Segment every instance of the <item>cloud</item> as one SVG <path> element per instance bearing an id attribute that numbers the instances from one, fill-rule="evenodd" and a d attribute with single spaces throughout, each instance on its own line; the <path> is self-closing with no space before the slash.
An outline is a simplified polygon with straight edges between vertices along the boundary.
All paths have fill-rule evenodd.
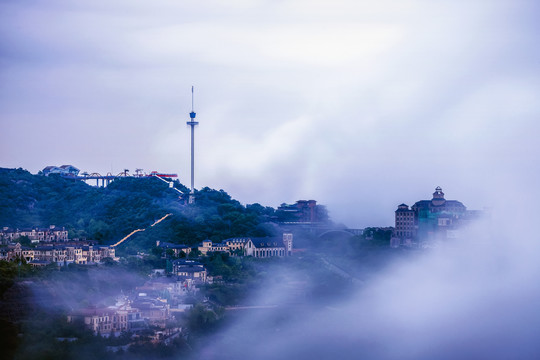
<path id="1" fill-rule="evenodd" d="M 299 305 L 284 305 L 273 311 L 245 311 L 228 331 L 206 343 L 203 358 L 212 359 L 217 357 L 271 359 L 280 358 L 311 359 L 355 359 L 359 358 L 382 359 L 429 359 L 482 358 L 501 359 L 510 358 L 536 358 L 540 351 L 535 336 L 540 328 L 540 320 L 536 308 L 540 293 L 536 279 L 540 271 L 536 256 L 539 249 L 536 237 L 524 224 L 531 220 L 530 208 L 514 196 L 514 201 L 499 200 L 516 211 L 513 215 L 500 205 L 486 224 L 477 224 L 464 233 L 462 240 L 449 242 L 436 249 L 422 251 L 413 256 L 405 256 L 384 270 L 366 277 L 368 279 L 357 292 L 325 307 L 314 305 L 315 299 L 307 299 Z M 278 304 L 290 298 L 289 289 L 278 284 L 264 287 L 260 299 Z M 284 269 L 286 276 L 298 279 L 307 277 Z M 276 277 L 283 276 L 277 269 L 274 273 Z"/>
<path id="2" fill-rule="evenodd" d="M 403 188 L 421 196 L 437 185 L 459 189 L 454 196 L 471 206 L 482 207 L 484 198 L 476 190 L 495 172 L 502 177 L 501 168 L 520 172 L 538 150 L 533 134 L 537 126 L 533 120 L 540 111 L 533 99 L 540 83 L 537 61 L 535 3 L 526 1 L 469 2 L 387 1 L 374 3 L 366 1 L 326 1 L 248 2 L 191 4 L 128 2 L 85 2 L 74 4 L 65 2 L 3 3 L 0 85 L 0 112 L 2 124 L 1 166 L 29 168 L 33 173 L 52 163 L 70 162 L 85 170 L 107 172 L 111 168 L 140 168 L 179 173 L 182 181 L 189 179 L 189 130 L 184 124 L 190 109 L 190 85 L 196 85 L 195 104 L 200 124 L 196 131 L 197 170 L 195 187 L 210 186 L 224 189 L 243 202 L 257 202 L 272 205 L 311 197 L 329 205 L 333 217 L 352 226 L 390 225 L 395 206 L 403 200 Z M 22 153 L 13 142 L 22 133 L 34 139 Z M 59 133 L 68 134 L 62 146 L 51 146 L 49 139 Z M 372 203 L 366 210 L 350 212 L 349 204 Z"/>

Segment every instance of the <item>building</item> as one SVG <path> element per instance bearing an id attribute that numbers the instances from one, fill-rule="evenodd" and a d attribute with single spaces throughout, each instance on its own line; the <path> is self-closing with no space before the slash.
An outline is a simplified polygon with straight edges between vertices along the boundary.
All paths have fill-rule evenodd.
<path id="1" fill-rule="evenodd" d="M 81 264 L 86 264 L 99 263 L 105 258 L 110 258 L 116 261 L 119 259 L 115 255 L 115 248 L 111 246 L 75 245 L 50 245 L 31 247 L 22 246 L 20 243 L 8 246 L 8 249 L 0 254 L 0 258 L 9 261 L 16 261 L 23 258 L 26 262 L 35 266 L 42 266 L 48 264 L 55 263 L 58 265 L 63 265 L 72 263 Z"/>
<path id="2" fill-rule="evenodd" d="M 165 250 L 165 258 L 166 256 L 167 250 L 169 250 L 173 253 L 175 257 L 179 257 L 183 252 L 185 256 L 186 255 L 187 255 L 191 252 L 191 248 L 185 245 L 180 244 L 176 244 L 167 242 L 163 242 L 158 240 L 157 242 L 156 240 L 156 246 Z"/>
<path id="3" fill-rule="evenodd" d="M 257 258 L 278 257 L 292 256 L 292 234 L 288 233 L 284 233 L 282 239 L 276 238 L 254 238 L 250 239 L 245 245 L 245 255 L 252 256 Z"/>
<path id="4" fill-rule="evenodd" d="M 190 279 L 194 281 L 199 282 L 205 283 L 207 280 L 207 273 L 206 269 L 203 264 L 192 260 L 179 259 L 172 262 L 172 273 L 177 276 L 183 279 Z"/>
<path id="5" fill-rule="evenodd" d="M 398 238 L 403 239 L 407 242 L 414 237 L 416 233 L 415 218 L 414 212 L 411 208 L 410 210 L 408 205 L 404 204 L 400 204 L 397 209 L 395 213 L 395 225 L 394 236 Z"/>
<path id="6" fill-rule="evenodd" d="M 3 243 L 8 243 L 13 241 L 17 239 L 22 236 L 28 237 L 33 243 L 42 242 L 62 242 L 69 241 L 68 235 L 68 231 L 63 227 L 57 227 L 54 225 L 50 225 L 49 228 L 40 228 L 38 227 L 26 229 L 12 229 L 8 227 L 4 227 L 0 232 L 0 238 Z"/>
<path id="7" fill-rule="evenodd" d="M 396 247 L 402 245 L 410 246 L 435 240 L 442 240 L 454 237 L 458 228 L 474 219 L 476 219 L 480 216 L 481 212 L 468 210 L 464 204 L 456 200 L 446 200 L 441 187 L 437 187 L 431 200 L 420 200 L 410 207 L 405 204 L 400 204 L 395 212 L 395 227 L 391 242 L 391 246 Z"/>
<path id="8" fill-rule="evenodd" d="M 247 256 L 251 256 L 259 258 L 278 256 L 280 257 L 292 255 L 293 241 L 293 234 L 288 232 L 284 232 L 281 238 L 277 237 L 254 238 L 250 237 L 240 238 L 232 238 L 224 240 L 220 243 L 214 243 L 210 240 L 203 241 L 198 248 L 201 253 L 205 255 L 211 252 L 227 252 L 232 255 Z"/>
<path id="9" fill-rule="evenodd" d="M 325 207 L 317 204 L 316 200 L 299 200 L 294 204 L 290 205 L 284 203 L 279 206 L 276 212 L 276 217 L 278 222 L 283 223 L 314 224 L 328 221 L 328 215 Z"/>
<path id="10" fill-rule="evenodd" d="M 126 299 L 122 302 L 117 302 L 116 305 L 105 308 L 99 308 L 91 307 L 80 309 L 71 313 L 67 317 L 67 322 L 73 322 L 77 320 L 82 320 L 86 326 L 96 334 L 107 335 L 113 333 L 117 334 L 123 331 L 130 331 L 137 330 L 146 326 L 146 323 L 140 310 L 131 306 L 130 302 Z"/>
<path id="11" fill-rule="evenodd" d="M 62 176 L 71 177 L 75 177 L 79 174 L 80 170 L 77 168 L 71 165 L 63 165 L 59 167 L 55 166 L 49 166 L 45 167 L 42 171 L 43 175 L 48 176 L 51 174 L 59 174 Z"/>

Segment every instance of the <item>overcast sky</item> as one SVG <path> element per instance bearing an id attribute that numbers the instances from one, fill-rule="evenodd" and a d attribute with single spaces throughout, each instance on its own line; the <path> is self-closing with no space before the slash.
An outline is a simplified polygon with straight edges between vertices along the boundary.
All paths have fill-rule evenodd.
<path id="1" fill-rule="evenodd" d="M 494 205 L 492 200 L 508 187 L 533 186 L 538 175 L 540 95 L 539 5 L 534 1 L 429 1 L 425 0 L 331 1 L 304 0 L 239 1 L 4 1 L 0 1 L 0 167 L 22 167 L 34 173 L 49 165 L 71 164 L 84 171 L 105 173 L 139 169 L 178 173 L 181 181 L 189 186 L 189 121 L 191 86 L 195 85 L 195 108 L 200 125 L 196 129 L 196 189 L 205 186 L 225 190 L 243 203 L 257 202 L 271 206 L 312 198 L 327 206 L 333 219 L 353 227 L 393 225 L 393 213 L 398 204 L 430 198 L 435 186 L 441 186 L 448 199 L 460 200 L 472 210 Z"/>

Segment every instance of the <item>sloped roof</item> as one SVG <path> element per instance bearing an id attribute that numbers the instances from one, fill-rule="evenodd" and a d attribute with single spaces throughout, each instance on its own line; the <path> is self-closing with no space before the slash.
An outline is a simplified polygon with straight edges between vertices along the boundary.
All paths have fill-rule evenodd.
<path id="1" fill-rule="evenodd" d="M 251 239 L 253 243 L 256 248 L 274 248 L 279 247 L 284 248 L 285 246 L 281 238 L 271 237 L 267 237 L 265 238 L 253 238 Z"/>

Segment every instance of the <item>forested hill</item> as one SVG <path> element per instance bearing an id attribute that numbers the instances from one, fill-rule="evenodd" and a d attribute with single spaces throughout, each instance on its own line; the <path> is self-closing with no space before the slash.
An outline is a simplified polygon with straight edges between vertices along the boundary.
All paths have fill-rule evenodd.
<path id="1" fill-rule="evenodd" d="M 125 245 L 133 249 L 150 247 L 158 240 L 192 245 L 208 238 L 217 242 L 230 237 L 271 235 L 273 227 L 264 224 L 274 213 L 274 209 L 256 204 L 244 206 L 234 200 L 224 191 L 205 188 L 195 193 L 196 204 L 186 206 L 178 199 L 179 194 L 158 178 L 129 178 L 117 179 L 105 188 L 94 187 L 80 181 L 66 179 L 53 175 L 49 176 L 33 175 L 22 169 L 10 169 L 0 168 L 0 226 L 16 228 L 45 227 L 52 225 L 63 227 L 70 231 L 70 237 L 93 239 L 105 244 L 112 244 L 136 229 L 147 228 L 156 220 L 169 213 L 173 214 L 155 227 L 139 233 Z M 188 191 L 183 185 L 177 182 L 174 186 L 182 191 Z"/>

